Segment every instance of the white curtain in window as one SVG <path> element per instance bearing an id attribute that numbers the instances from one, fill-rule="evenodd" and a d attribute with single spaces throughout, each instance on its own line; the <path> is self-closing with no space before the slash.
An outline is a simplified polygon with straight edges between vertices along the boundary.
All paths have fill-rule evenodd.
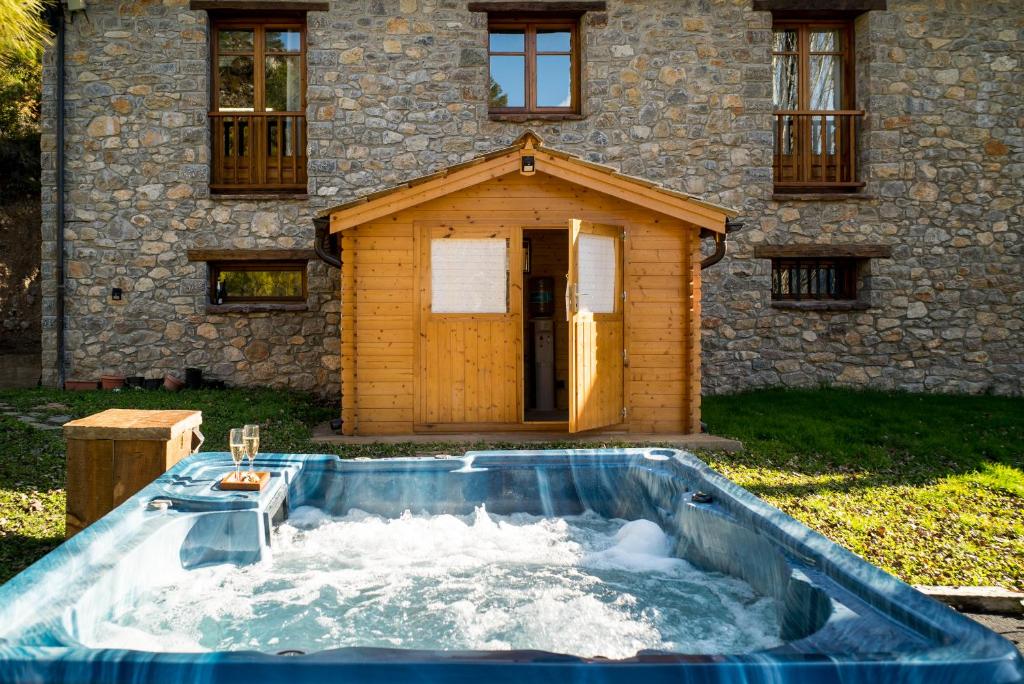
<path id="1" fill-rule="evenodd" d="M 583 313 L 613 313 L 615 309 L 615 294 L 617 261 L 616 256 L 616 239 L 612 237 L 586 234 L 580 234 L 578 238 L 578 267 L 579 311 Z"/>
<path id="2" fill-rule="evenodd" d="M 431 312 L 436 313 L 507 313 L 507 290 L 507 241 L 503 239 L 465 239 L 443 238 L 431 240 Z"/>

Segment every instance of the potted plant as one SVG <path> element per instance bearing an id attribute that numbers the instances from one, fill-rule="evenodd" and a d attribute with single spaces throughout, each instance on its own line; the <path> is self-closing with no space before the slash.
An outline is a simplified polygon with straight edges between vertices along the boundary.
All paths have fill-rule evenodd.
<path id="1" fill-rule="evenodd" d="M 105 374 L 101 376 L 101 385 L 102 389 L 107 390 L 119 389 L 124 388 L 126 380 L 125 376 L 117 374 Z"/>

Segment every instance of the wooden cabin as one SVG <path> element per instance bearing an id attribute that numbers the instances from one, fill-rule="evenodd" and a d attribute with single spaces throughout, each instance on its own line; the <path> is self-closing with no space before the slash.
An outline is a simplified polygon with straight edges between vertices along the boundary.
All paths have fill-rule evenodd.
<path id="1" fill-rule="evenodd" d="M 342 433 L 358 435 L 535 430 L 578 432 L 598 429 L 636 433 L 687 433 L 700 431 L 700 236 L 725 232 L 726 219 L 736 213 L 546 147 L 529 132 L 510 147 L 325 211 L 332 234 L 340 234 Z"/>

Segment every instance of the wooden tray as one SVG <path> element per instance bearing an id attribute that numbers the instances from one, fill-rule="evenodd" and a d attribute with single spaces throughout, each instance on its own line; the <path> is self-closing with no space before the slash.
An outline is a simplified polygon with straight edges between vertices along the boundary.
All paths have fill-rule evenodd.
<path id="1" fill-rule="evenodd" d="M 265 471 L 257 471 L 253 474 L 258 478 L 255 480 L 246 480 L 237 478 L 234 472 L 230 473 L 220 481 L 220 488 L 224 490 L 232 490 L 259 491 L 270 481 L 270 473 Z M 246 470 L 239 474 L 244 476 Z"/>

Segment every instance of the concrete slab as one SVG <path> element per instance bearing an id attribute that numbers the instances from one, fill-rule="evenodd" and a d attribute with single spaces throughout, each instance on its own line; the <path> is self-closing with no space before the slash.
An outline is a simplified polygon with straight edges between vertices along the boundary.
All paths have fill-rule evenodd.
<path id="1" fill-rule="evenodd" d="M 314 429 L 311 441 L 323 444 L 343 446 L 349 445 L 388 444 L 408 443 L 415 444 L 531 444 L 547 442 L 555 442 L 570 447 L 578 445 L 583 448 L 599 444 L 632 445 L 666 445 L 686 450 L 721 451 L 731 453 L 742 451 L 744 447 L 740 441 L 708 434 L 640 434 L 617 432 L 606 432 L 571 435 L 565 432 L 531 431 L 520 431 L 477 433 L 437 433 L 405 435 L 359 436 L 338 435 L 331 430 L 328 423 L 324 423 Z"/>
<path id="2" fill-rule="evenodd" d="M 937 586 L 915 585 L 916 589 L 927 595 L 940 601 L 960 611 L 980 613 L 994 613 L 1024 616 L 1024 593 L 1009 590 L 994 586 Z"/>

